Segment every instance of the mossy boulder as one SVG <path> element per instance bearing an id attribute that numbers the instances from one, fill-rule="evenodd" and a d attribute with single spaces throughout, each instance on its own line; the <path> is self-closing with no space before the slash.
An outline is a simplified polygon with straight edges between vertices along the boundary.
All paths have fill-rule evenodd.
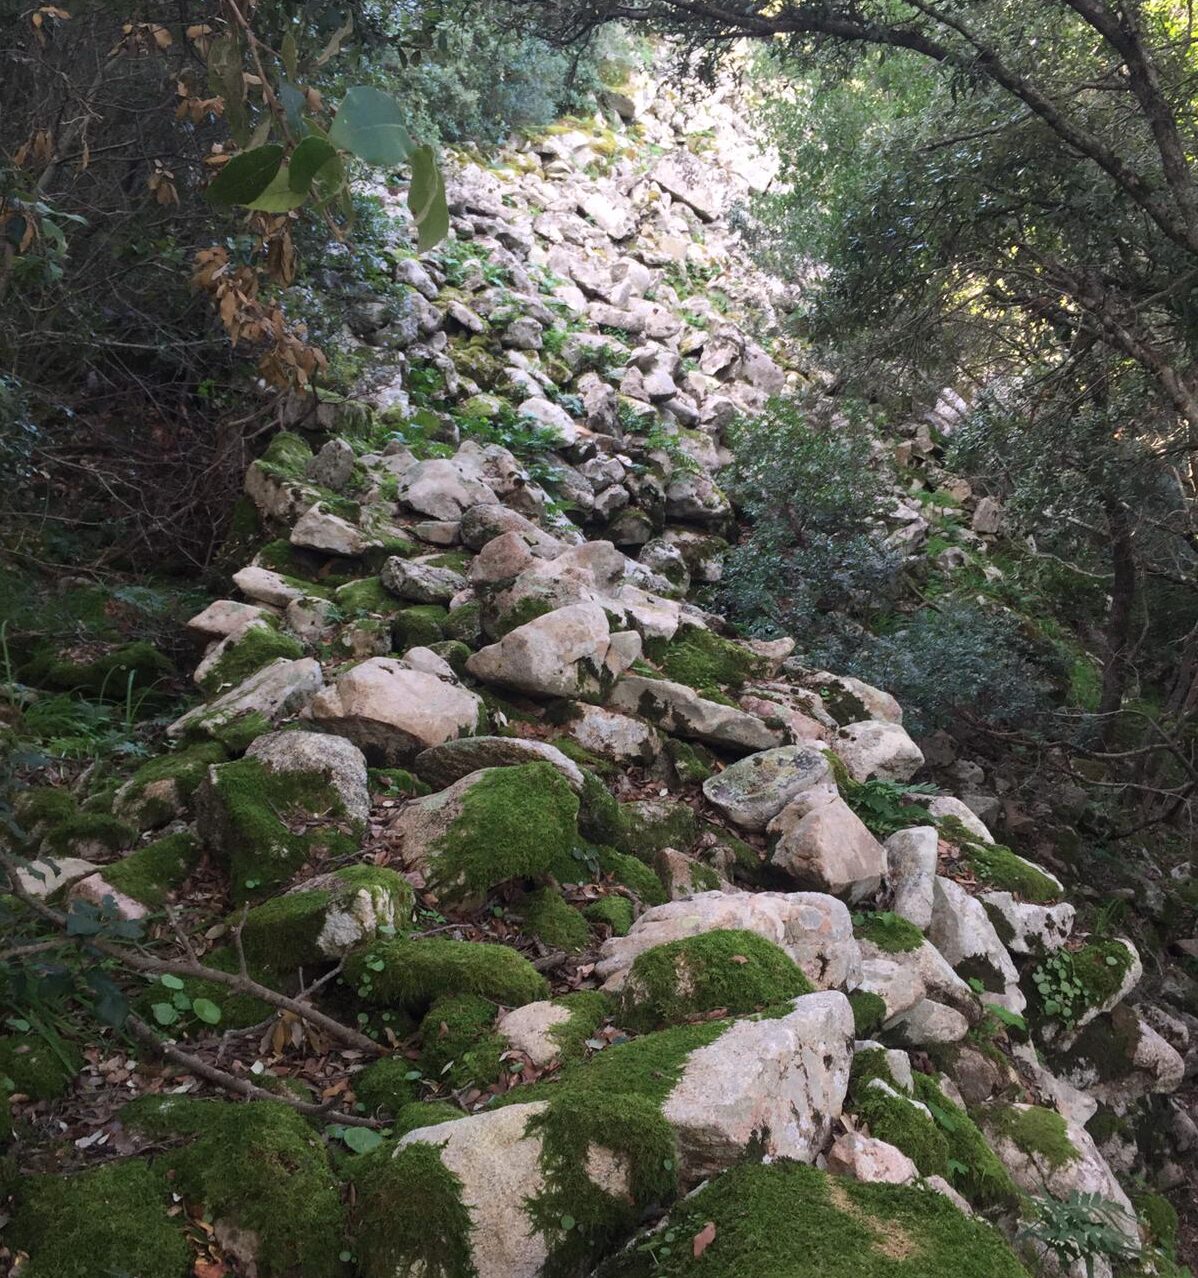
<path id="1" fill-rule="evenodd" d="M 407 868 L 423 870 L 431 887 L 447 901 L 476 898 L 508 880 L 541 880 L 556 867 L 573 863 L 571 854 L 577 842 L 578 799 L 561 773 L 551 763 L 537 762 L 517 766 L 483 769 L 472 773 L 442 791 L 412 803 L 400 813 L 392 830 L 403 839 L 403 854 Z"/>
<path id="2" fill-rule="evenodd" d="M 678 1023 L 709 1013 L 742 1014 L 778 1007 L 803 994 L 811 993 L 813 987 L 794 961 L 780 948 L 757 933 L 736 929 L 718 929 L 653 947 L 636 956 L 624 986 L 621 1023 L 633 1029 L 643 1030 Z"/>
<path id="3" fill-rule="evenodd" d="M 867 940 L 880 950 L 890 954 L 911 952 L 921 948 L 925 939 L 921 930 L 905 918 L 890 912 L 874 912 L 854 917 L 854 934 L 858 939 Z"/>
<path id="4" fill-rule="evenodd" d="M 415 646 L 427 647 L 439 642 L 447 636 L 443 625 L 448 615 L 445 607 L 430 604 L 413 606 L 400 609 L 394 616 L 392 627 L 392 637 L 395 650 L 401 653 Z"/>
<path id="5" fill-rule="evenodd" d="M 74 1044 L 56 1035 L 52 1041 L 36 1034 L 0 1037 L 0 1077 L 7 1077 L 13 1083 L 15 1091 L 37 1100 L 52 1100 L 66 1094 L 82 1066 L 82 1056 Z"/>
<path id="6" fill-rule="evenodd" d="M 411 919 L 413 892 L 410 884 L 399 873 L 384 867 L 357 864 L 307 880 L 290 891 L 251 909 L 246 916 L 241 938 L 248 960 L 270 971 L 289 972 L 299 968 L 329 962 L 374 939 L 382 931 L 405 930 Z"/>
<path id="7" fill-rule="evenodd" d="M 417 1099 L 419 1072 L 410 1060 L 402 1057 L 387 1057 L 370 1064 L 353 1078 L 353 1089 L 357 1102 L 367 1115 L 393 1117 Z"/>
<path id="8" fill-rule="evenodd" d="M 551 888 L 543 888 L 527 895 L 517 908 L 524 918 L 524 930 L 549 949 L 561 949 L 573 954 L 585 949 L 589 938 L 589 930 L 586 919 L 578 909 L 566 902 L 561 893 Z"/>
<path id="9" fill-rule="evenodd" d="M 197 667 L 194 677 L 201 689 L 210 697 L 240 684 L 252 674 L 277 659 L 295 660 L 303 656 L 303 646 L 295 637 L 282 631 L 275 620 L 258 619 L 219 642 Z"/>
<path id="10" fill-rule="evenodd" d="M 421 1024 L 422 1057 L 421 1062 L 426 1077 L 456 1088 L 471 1086 L 484 1087 L 494 1082 L 504 1070 L 502 1055 L 507 1049 L 507 1042 L 495 1029 L 497 1006 L 476 994 L 459 994 L 439 998 L 433 1003 Z"/>
<path id="11" fill-rule="evenodd" d="M 50 827 L 45 834 L 42 844 L 43 850 L 61 857 L 75 857 L 95 861 L 106 861 L 133 845 L 137 833 L 131 825 L 110 815 L 80 811 Z"/>
<path id="12" fill-rule="evenodd" d="M 153 829 L 187 813 L 190 799 L 207 774 L 209 766 L 224 762 L 227 756 L 224 747 L 218 742 L 212 741 L 189 746 L 159 756 L 142 765 L 117 791 L 113 800 L 112 814 L 131 823 L 139 830 Z"/>
<path id="13" fill-rule="evenodd" d="M 172 1205 L 171 1187 L 161 1165 L 130 1158 L 71 1175 L 32 1177 L 23 1187 L 18 1208 L 5 1232 L 6 1243 L 30 1256 L 20 1272 L 28 1278 L 94 1278 L 102 1274 L 128 1274 L 143 1278 L 182 1278 L 191 1271 L 192 1254 L 184 1230 L 185 1217 L 167 1214 Z"/>
<path id="14" fill-rule="evenodd" d="M 233 899 L 240 903 L 286 882 L 306 860 L 319 854 L 350 855 L 358 850 L 362 826 L 348 818 L 343 800 L 327 778 L 318 772 L 277 772 L 258 759 L 245 758 L 211 768 L 196 796 L 198 832 L 207 844 L 228 865 Z"/>
<path id="15" fill-rule="evenodd" d="M 321 1138 L 294 1110 L 279 1101 L 240 1103 L 171 1096 L 145 1097 L 130 1103 L 121 1113 L 125 1126 L 171 1142 L 160 1155 L 160 1164 L 172 1174 L 172 1188 L 189 1201 L 203 1206 L 211 1218 L 231 1225 L 253 1240 L 254 1258 L 260 1278 L 330 1278 L 339 1273 L 344 1223 L 340 1191 Z"/>
<path id="16" fill-rule="evenodd" d="M 97 652 L 90 645 L 85 651 L 63 650 L 46 652 L 33 659 L 23 671 L 29 682 L 70 691 L 86 693 L 109 701 L 123 701 L 130 690 L 148 690 L 176 673 L 173 664 L 148 641 L 139 641 L 109 646 Z"/>
<path id="17" fill-rule="evenodd" d="M 182 884 L 199 863 L 201 852 L 199 841 L 190 831 L 180 831 L 140 847 L 124 858 L 104 867 L 102 874 L 104 883 L 116 891 L 151 909 L 159 909 L 165 904 L 168 894 Z"/>
<path id="18" fill-rule="evenodd" d="M 966 1217 L 944 1197 L 916 1187 L 862 1182 L 832 1177 L 812 1167 L 783 1160 L 768 1164 L 748 1163 L 724 1173 L 687 1200 L 670 1217 L 666 1231 L 650 1234 L 597 1271 L 597 1278 L 738 1278 L 755 1273 L 777 1278 L 960 1278 L 1027 1278 L 1027 1274 L 1002 1236 L 986 1223 Z M 711 1222 L 715 1236 L 698 1257 L 690 1244 Z M 667 1230 L 674 1245 L 666 1244 Z"/>
<path id="19" fill-rule="evenodd" d="M 635 907 L 628 897 L 614 893 L 591 902 L 582 910 L 583 916 L 592 923 L 608 928 L 613 936 L 626 936 L 635 918 Z"/>
<path id="20" fill-rule="evenodd" d="M 685 803 L 668 797 L 657 797 L 620 805 L 621 830 L 617 847 L 651 864 L 657 853 L 668 847 L 684 853 L 694 844 L 698 834 L 698 820 L 693 809 Z"/>
<path id="21" fill-rule="evenodd" d="M 466 942 L 434 937 L 421 939 L 396 938 L 378 941 L 346 960 L 346 977 L 355 987 L 359 998 L 369 1006 L 394 1007 L 423 1014 L 438 997 L 455 994 L 473 994 L 511 1008 L 548 996 L 548 984 L 527 959 L 508 946 L 478 942 Z"/>
<path id="22" fill-rule="evenodd" d="M 740 687 L 748 680 L 764 671 L 765 662 L 750 650 L 707 629 L 693 626 L 683 626 L 671 640 L 650 641 L 646 646 L 646 656 L 660 668 L 669 680 L 692 687 L 706 697 Z"/>

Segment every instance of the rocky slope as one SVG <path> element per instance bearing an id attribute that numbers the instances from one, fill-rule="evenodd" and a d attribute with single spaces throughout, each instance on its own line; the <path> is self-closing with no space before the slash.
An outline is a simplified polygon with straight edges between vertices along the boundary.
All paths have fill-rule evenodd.
<path id="1" fill-rule="evenodd" d="M 20 1198 L 10 1237 L 29 1278 L 128 1268 L 143 1278 L 178 1278 L 189 1263 L 171 1194 L 208 1211 L 221 1273 L 329 1275 L 609 1273 L 1015 1275 L 1025 1272 L 1010 1245 L 1037 1198 L 1092 1194 L 1113 1205 L 1127 1273 L 1174 1273 L 1169 1205 L 1147 1189 L 1176 1186 L 1196 1138 L 1192 1120 L 1165 1099 L 1183 1082 L 1188 1023 L 1137 998 L 1142 962 L 1128 939 L 1078 933 L 1068 885 L 993 840 L 985 799 L 909 788 L 926 764 L 892 696 L 795 660 L 791 641 L 745 642 L 688 597 L 717 578 L 733 515 L 718 482 L 729 422 L 814 378 L 778 335 L 773 306 L 785 297 L 740 251 L 725 214 L 773 175 L 731 86 L 691 107 L 646 84 L 610 94 L 603 116 L 565 123 L 482 164 L 460 157 L 450 177 L 454 240 L 422 259 L 394 239 L 385 282 L 362 287 L 350 264 L 329 282 L 345 295 L 344 349 L 367 370 L 359 398 L 290 402 L 284 427 L 246 476 L 248 562 L 232 576 L 232 592 L 190 622 L 205 649 L 194 676 L 205 699 L 168 729 L 174 747 L 125 781 L 102 820 L 33 791 L 25 814 L 45 863 L 25 884 L 36 895 L 113 902 L 123 918 L 152 921 L 202 875 L 216 909 L 199 921 L 210 963 L 235 971 L 234 933 L 263 983 L 293 990 L 342 961 L 342 978 L 319 993 L 332 1013 L 362 1026 L 387 1054 L 342 1053 L 326 1096 L 386 1122 L 383 1144 L 345 1157 L 283 1105 L 171 1095 L 134 1077 L 118 1126 L 124 1160 L 37 1182 Z M 220 1006 L 221 1030 L 267 1021 L 256 1074 L 290 1096 L 311 1085 L 298 1059 L 321 1046 L 253 1000 L 192 985 L 172 1031 L 210 1052 L 202 1001 Z M 50 1099 L 54 1072 L 14 1036 L 0 1050 L 21 1106 Z M 918 507 L 897 506 L 895 537 L 923 538 Z M 968 514 L 975 536 L 993 532 L 994 512 L 981 502 Z"/>

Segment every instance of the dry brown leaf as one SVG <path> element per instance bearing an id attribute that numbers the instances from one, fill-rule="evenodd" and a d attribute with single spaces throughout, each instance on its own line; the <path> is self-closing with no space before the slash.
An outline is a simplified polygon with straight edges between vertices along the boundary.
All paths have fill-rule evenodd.
<path id="1" fill-rule="evenodd" d="M 708 1221 L 692 1240 L 692 1249 L 694 1258 L 700 1258 L 716 1236 L 716 1227 L 713 1221 Z"/>

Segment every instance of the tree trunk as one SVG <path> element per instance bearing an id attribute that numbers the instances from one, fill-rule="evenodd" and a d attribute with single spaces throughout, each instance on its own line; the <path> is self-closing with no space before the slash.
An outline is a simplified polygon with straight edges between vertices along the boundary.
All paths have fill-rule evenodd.
<path id="1" fill-rule="evenodd" d="M 1133 547 L 1130 520 L 1126 508 L 1112 496 L 1104 501 L 1109 534 L 1113 576 L 1112 590 L 1105 635 L 1106 647 L 1098 712 L 1101 717 L 1101 737 L 1104 747 L 1109 746 L 1116 723 L 1115 713 L 1120 709 L 1127 684 L 1130 652 L 1133 608 L 1137 587 L 1138 576 Z"/>

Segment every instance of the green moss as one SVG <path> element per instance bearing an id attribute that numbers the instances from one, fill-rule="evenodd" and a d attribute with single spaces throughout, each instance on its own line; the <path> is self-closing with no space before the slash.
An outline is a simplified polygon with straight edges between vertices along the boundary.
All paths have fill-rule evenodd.
<path id="1" fill-rule="evenodd" d="M 350 582 L 336 589 L 333 595 L 334 602 L 347 614 L 363 613 L 376 615 L 391 616 L 400 609 L 395 598 L 385 590 L 379 577 L 371 577 Z"/>
<path id="2" fill-rule="evenodd" d="M 77 813 L 77 803 L 75 797 L 63 787 L 44 786 L 31 788 L 19 793 L 15 804 L 19 820 L 27 829 L 41 825 L 55 825 L 69 820 Z"/>
<path id="3" fill-rule="evenodd" d="M 1097 1006 L 1117 993 L 1133 963 L 1132 954 L 1127 945 L 1115 939 L 1087 943 L 1081 949 L 1072 952 L 1072 962 L 1074 975 L 1086 992 L 1088 1007 Z"/>
<path id="4" fill-rule="evenodd" d="M 137 849 L 128 856 L 104 868 L 104 879 L 115 889 L 153 909 L 161 908 L 165 903 L 168 892 L 180 886 L 194 869 L 200 858 L 200 848 L 195 836 L 186 830 L 165 837 Z"/>
<path id="5" fill-rule="evenodd" d="M 72 1043 L 56 1035 L 53 1044 L 35 1033 L 21 1036 L 0 1037 L 0 1076 L 10 1079 L 16 1091 L 37 1100 L 53 1100 L 65 1094 L 82 1066 L 82 1056 Z"/>
<path id="6" fill-rule="evenodd" d="M 579 831 L 586 839 L 595 844 L 615 846 L 623 835 L 623 823 L 621 806 L 597 772 L 584 765 L 582 769 L 583 779 L 578 821 Z"/>
<path id="7" fill-rule="evenodd" d="M 329 1166 L 323 1142 L 295 1111 L 279 1101 L 240 1103 L 172 1096 L 140 1098 L 121 1111 L 125 1125 L 159 1137 L 183 1136 L 185 1144 L 164 1149 L 160 1162 L 173 1173 L 173 1189 L 191 1202 L 202 1204 L 208 1213 L 259 1235 L 257 1266 L 261 1278 L 328 1278 L 337 1273 L 343 1226 L 343 1215 L 338 1186 Z"/>
<path id="8" fill-rule="evenodd" d="M 477 646 L 483 638 L 481 606 L 478 602 L 470 602 L 449 610 L 442 627 L 446 638 L 458 641 L 472 648 Z"/>
<path id="9" fill-rule="evenodd" d="M 966 1217 L 943 1196 L 917 1188 L 831 1178 L 817 1169 L 787 1160 L 769 1164 L 745 1163 L 716 1178 L 676 1209 L 668 1223 L 677 1241 L 666 1252 L 663 1234 L 648 1234 L 643 1245 L 624 1252 L 614 1264 L 599 1271 L 607 1278 L 718 1278 L 899 1278 L 1028 1278 L 1001 1235 L 985 1223 Z M 711 1221 L 716 1237 L 698 1259 L 689 1243 Z"/>
<path id="10" fill-rule="evenodd" d="M 949 1153 L 946 1139 L 933 1120 L 923 1110 L 901 1095 L 892 1093 L 876 1086 L 864 1086 L 854 1094 L 854 1105 L 857 1116 L 868 1124 L 871 1135 L 895 1146 L 910 1157 L 923 1176 L 939 1175 L 947 1177 Z"/>
<path id="11" fill-rule="evenodd" d="M 353 1077 L 353 1090 L 359 1105 L 367 1115 L 393 1117 L 417 1099 L 417 1080 L 408 1076 L 416 1072 L 411 1061 L 401 1057 L 386 1057 L 370 1064 Z"/>
<path id="12" fill-rule="evenodd" d="M 484 893 L 498 884 L 514 879 L 536 878 L 546 873 L 554 862 L 569 855 L 575 844 L 579 801 L 562 775 L 550 764 L 541 762 L 495 769 L 485 774 L 462 795 L 462 811 L 433 850 L 429 879 L 444 898 Z"/>
<path id="13" fill-rule="evenodd" d="M 511 1008 L 547 997 L 548 984 L 531 963 L 514 949 L 500 945 L 435 937 L 417 940 L 398 938 L 381 940 L 346 960 L 346 977 L 356 985 L 361 1000 L 373 1006 L 393 1005 L 423 1013 L 438 997 L 449 994 L 474 994 Z"/>
<path id="14" fill-rule="evenodd" d="M 286 430 L 280 430 L 271 440 L 257 463 L 270 473 L 289 480 L 303 480 L 306 469 L 313 457 L 312 451 L 302 436 Z"/>
<path id="15" fill-rule="evenodd" d="M 494 623 L 492 630 L 494 639 L 498 640 L 514 630 L 554 610 L 554 605 L 546 599 L 533 595 L 519 600 L 513 607 Z"/>
<path id="16" fill-rule="evenodd" d="M 682 627 L 670 641 L 652 640 L 646 644 L 646 654 L 672 681 L 685 684 L 697 690 L 704 696 L 730 688 L 738 688 L 761 671 L 763 664 L 760 658 L 741 645 L 716 635 L 713 631 L 697 627 Z"/>
<path id="17" fill-rule="evenodd" d="M 1066 1069 L 1085 1073 L 1092 1071 L 1100 1081 L 1108 1082 L 1125 1077 L 1134 1069 L 1134 1058 L 1141 1034 L 1139 1018 L 1136 1012 L 1125 1004 L 1119 1004 L 1107 1015 L 1096 1017 L 1085 1026 L 1062 1057 L 1062 1063 Z"/>
<path id="18" fill-rule="evenodd" d="M 7 1243 L 30 1254 L 30 1259 L 20 1270 L 28 1278 L 95 1278 L 99 1275 L 129 1274 L 142 1278 L 182 1278 L 191 1271 L 192 1255 L 185 1236 L 182 1216 L 169 1217 L 170 1188 L 160 1166 L 129 1158 L 70 1176 L 34 1178 L 26 1184 L 19 1209 L 5 1232 Z"/>
<path id="19" fill-rule="evenodd" d="M 29 672 L 30 681 L 69 691 L 87 692 L 111 701 L 124 701 L 128 688 L 146 689 L 175 673 L 172 664 L 147 641 L 141 640 L 118 646 L 89 661 L 78 661 L 51 653 L 32 661 Z"/>
<path id="20" fill-rule="evenodd" d="M 699 785 L 714 774 L 714 760 L 710 752 L 700 747 L 669 737 L 665 744 L 665 753 L 671 765 L 678 784 L 684 786 Z"/>
<path id="21" fill-rule="evenodd" d="M 850 1068 L 849 1097 L 851 1104 L 864 1093 L 870 1081 L 879 1079 L 897 1090 L 898 1086 L 889 1065 L 886 1049 L 879 1047 L 861 1049 L 854 1054 Z"/>
<path id="22" fill-rule="evenodd" d="M 397 1137 L 420 1128 L 458 1120 L 465 1116 L 462 1110 L 448 1102 L 442 1101 L 430 1101 L 428 1102 L 413 1102 L 402 1107 L 398 1112 L 392 1125 L 392 1129 Z"/>
<path id="23" fill-rule="evenodd" d="M 559 892 L 549 888 L 542 888 L 526 897 L 519 907 L 524 917 L 526 930 L 546 947 L 560 949 L 575 953 L 585 948 L 589 939 L 589 931 L 586 920 L 579 910 L 567 903 Z"/>
<path id="24" fill-rule="evenodd" d="M 354 1160 L 350 1174 L 357 1197 L 351 1225 L 355 1253 L 362 1278 L 394 1278 L 402 1274 L 418 1274 L 433 1278 L 476 1278 L 470 1251 L 471 1218 L 462 1201 L 462 1181 L 444 1166 L 435 1145 L 418 1141 L 399 1150 L 387 1145 Z"/>
<path id="25" fill-rule="evenodd" d="M 417 605 L 405 608 L 395 614 L 392 625 L 393 642 L 396 650 L 402 653 L 415 646 L 429 646 L 444 639 L 443 623 L 447 616 L 446 609 L 438 605 Z"/>
<path id="26" fill-rule="evenodd" d="M 402 875 L 389 868 L 363 864 L 341 868 L 333 873 L 334 885 L 314 890 L 297 891 L 276 897 L 250 910 L 246 915 L 242 935 L 243 948 L 250 962 L 268 971 L 285 972 L 330 961 L 318 946 L 317 942 L 331 909 L 349 910 L 360 892 L 367 892 L 371 899 L 375 918 L 383 925 L 405 929 L 410 922 L 413 897 L 412 887 Z"/>
<path id="27" fill-rule="evenodd" d="M 867 1038 L 881 1026 L 886 1017 L 886 1006 L 883 997 L 869 991 L 857 990 L 848 995 L 854 1018 L 855 1033 L 857 1038 Z"/>
<path id="28" fill-rule="evenodd" d="M 854 929 L 855 936 L 871 943 L 887 953 L 909 952 L 919 949 L 925 940 L 920 929 L 904 918 L 890 912 L 867 913 Z"/>
<path id="29" fill-rule="evenodd" d="M 1178 1213 L 1169 1200 L 1162 1195 L 1147 1191 L 1132 1193 L 1131 1198 L 1139 1218 L 1147 1228 L 1149 1245 L 1162 1251 L 1171 1259 L 1175 1253 L 1179 1222 Z"/>
<path id="30" fill-rule="evenodd" d="M 579 990 L 554 1000 L 554 1005 L 569 1010 L 569 1019 L 553 1026 L 548 1030 L 548 1035 L 558 1046 L 562 1059 L 566 1061 L 582 1060 L 587 1050 L 586 1044 L 614 1011 L 616 1001 L 609 995 L 599 990 Z"/>
<path id="31" fill-rule="evenodd" d="M 408 797 L 418 797 L 431 793 L 431 787 L 404 769 L 373 769 L 368 769 L 368 780 L 371 791 Z"/>
<path id="32" fill-rule="evenodd" d="M 229 986 L 215 981 L 184 978 L 184 993 L 191 1000 L 208 999 L 221 1009 L 221 1029 L 237 1028 L 255 1025 L 274 1014 L 275 1009 L 271 1005 L 249 995 L 234 992 Z M 153 1004 L 169 1000 L 170 993 L 155 980 L 133 998 L 134 1009 L 145 1018 L 153 1020 Z M 205 966 L 230 974 L 239 972 L 239 960 L 234 947 L 229 946 L 211 951 L 203 956 Z M 271 974 L 251 967 L 250 975 L 269 984 Z M 211 1028 L 195 1022 L 196 1032 L 209 1033 Z M 172 1033 L 184 1034 L 188 1025 L 184 1023 L 183 1028 L 172 1026 Z"/>
<path id="33" fill-rule="evenodd" d="M 1072 1163 L 1078 1156 L 1078 1151 L 1069 1139 L 1064 1118 L 1054 1110 L 1033 1106 L 995 1105 L 985 1110 L 985 1123 L 999 1136 L 1008 1138 L 1021 1152 L 1041 1158 L 1053 1169 Z"/>
<path id="34" fill-rule="evenodd" d="M 584 917 L 593 923 L 608 926 L 614 936 L 626 936 L 634 920 L 634 905 L 628 898 L 618 894 L 611 894 L 590 903 L 583 910 Z"/>
<path id="35" fill-rule="evenodd" d="M 971 1116 L 944 1095 L 936 1080 L 929 1075 L 916 1073 L 913 1077 L 916 1098 L 928 1107 L 948 1146 L 950 1183 L 974 1206 L 981 1209 L 1014 1207 L 1019 1199 L 1019 1192 L 1010 1175 Z"/>
<path id="36" fill-rule="evenodd" d="M 666 798 L 654 798 L 621 805 L 622 829 L 617 847 L 648 863 L 663 849 L 668 848 L 684 852 L 693 845 L 698 835 L 698 821 L 692 807 L 680 801 Z"/>
<path id="37" fill-rule="evenodd" d="M 206 776 L 209 766 L 224 762 L 227 756 L 219 742 L 203 742 L 160 755 L 140 766 L 127 783 L 129 794 L 138 794 L 152 783 L 167 780 L 173 781 L 181 797 L 185 799 L 191 796 Z"/>
<path id="38" fill-rule="evenodd" d="M 962 847 L 964 858 L 978 880 L 993 889 L 1010 892 L 1027 901 L 1048 904 L 1058 901 L 1061 895 L 1058 885 L 1045 874 L 1003 845 L 971 842 Z"/>
<path id="39" fill-rule="evenodd" d="M 55 825 L 46 835 L 45 844 L 51 851 L 60 855 L 70 855 L 90 844 L 97 844 L 107 852 L 116 853 L 131 846 L 138 834 L 130 824 L 109 815 L 86 813 L 79 813 Z"/>
<path id="40" fill-rule="evenodd" d="M 471 994 L 459 994 L 439 998 L 432 1004 L 421 1025 L 422 1051 L 421 1063 L 426 1076 L 445 1082 L 457 1090 L 471 1085 L 483 1087 L 495 1082 L 503 1071 L 502 1055 L 507 1049 L 507 1041 L 495 1031 L 496 1006 L 484 998 Z"/>
<path id="41" fill-rule="evenodd" d="M 450 639 L 446 639 L 430 646 L 430 650 L 447 662 L 456 675 L 460 678 L 466 674 L 466 664 L 471 654 L 471 650 L 465 643 Z"/>
<path id="42" fill-rule="evenodd" d="M 348 855 L 357 850 L 361 831 L 349 832 L 332 824 L 345 813 L 337 792 L 322 775 L 299 772 L 275 772 L 254 759 L 240 759 L 214 769 L 211 795 L 204 801 L 213 808 L 216 850 L 229 862 L 233 900 L 240 902 L 261 891 L 285 883 L 317 848 L 325 848 L 335 855 Z M 322 819 L 309 829 L 313 818 Z"/>
<path id="43" fill-rule="evenodd" d="M 730 929 L 715 930 L 661 945 L 642 952 L 634 962 L 625 986 L 622 1023 L 637 1031 L 684 1021 L 719 1009 L 731 1014 L 744 1014 L 780 1004 L 812 991 L 812 986 L 798 966 L 775 944 L 752 932 Z"/>
<path id="44" fill-rule="evenodd" d="M 566 1094 L 554 1098 L 546 1109 L 530 1118 L 527 1134 L 541 1137 L 544 1186 L 527 1204 L 528 1215 L 551 1249 L 544 1273 L 550 1276 L 575 1274 L 587 1260 L 603 1253 L 629 1233 L 649 1205 L 669 1201 L 675 1190 L 677 1156 L 673 1131 L 655 1103 L 641 1096 L 596 1093 Z M 599 1188 L 586 1173 L 588 1156 L 595 1147 L 614 1151 L 628 1175 L 627 1193 L 613 1195 Z"/>
<path id="45" fill-rule="evenodd" d="M 224 688 L 236 686 L 262 667 L 279 658 L 293 660 L 302 657 L 304 650 L 302 644 L 292 636 L 265 622 L 255 622 L 246 627 L 232 645 L 228 647 L 200 682 L 201 688 L 211 697 Z"/>
<path id="46" fill-rule="evenodd" d="M 608 847 L 599 847 L 598 860 L 602 872 L 611 875 L 615 881 L 633 892 L 647 906 L 662 904 L 669 898 L 660 879 L 654 871 L 637 858 Z"/>

